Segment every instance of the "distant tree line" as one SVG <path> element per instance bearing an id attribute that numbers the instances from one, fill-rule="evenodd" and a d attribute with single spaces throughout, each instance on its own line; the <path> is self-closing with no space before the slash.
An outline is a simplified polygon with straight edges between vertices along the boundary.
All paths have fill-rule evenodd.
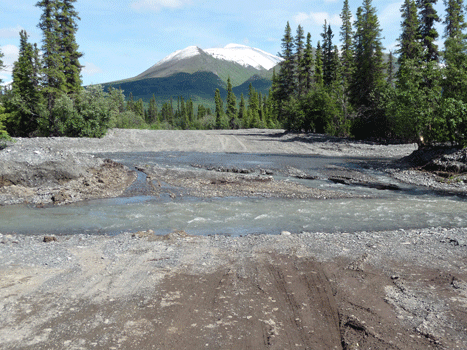
<path id="1" fill-rule="evenodd" d="M 352 16 L 347 0 L 345 0 L 341 14 L 342 24 L 340 31 L 341 47 L 333 44 L 334 33 L 325 21 L 321 35 L 322 41 L 318 41 L 316 48 L 312 47 L 310 33 L 305 37 L 303 29 L 299 24 L 294 37 L 288 22 L 282 42 L 281 62 L 279 72 L 274 75 L 270 104 L 271 117 L 289 130 L 324 133 L 340 136 L 354 136 L 359 138 L 394 139 L 411 142 L 426 143 L 450 142 L 462 146 L 467 145 L 467 50 L 463 0 L 446 0 L 445 31 L 445 52 L 439 52 L 436 42 L 439 35 L 434 24 L 441 21 L 433 6 L 437 0 L 405 0 L 401 8 L 402 20 L 396 62 L 390 52 L 387 63 L 383 58 L 379 20 L 370 0 L 365 0 L 357 10 L 354 23 L 350 23 Z"/>
<path id="2" fill-rule="evenodd" d="M 29 43 L 27 31 L 21 30 L 19 56 L 13 67 L 13 83 L 0 97 L 0 138 L 11 136 L 63 135 L 100 137 L 111 127 L 195 129 L 236 128 L 264 128 L 283 127 L 291 131 L 326 133 L 330 135 L 424 143 L 448 142 L 461 146 L 467 146 L 467 48 L 463 0 L 445 0 L 446 12 L 443 22 L 444 26 L 445 51 L 440 52 L 436 43 L 439 38 L 435 25 L 441 21 L 434 7 L 437 0 L 405 0 L 401 8 L 402 20 L 396 61 L 391 54 L 386 61 L 382 51 L 380 23 L 370 0 L 365 0 L 357 10 L 353 24 L 348 0 L 344 0 L 341 14 L 340 47 L 334 44 L 334 32 L 325 20 L 319 42 L 313 48 L 310 33 L 305 36 L 303 28 L 299 25 L 294 36 L 287 22 L 280 52 L 283 61 L 274 73 L 269 95 L 262 95 L 250 85 L 248 95 L 237 98 L 233 92 L 230 77 L 227 82 L 227 98 L 224 102 L 218 89 L 214 94 L 215 107 L 213 111 L 199 103 L 196 108 L 192 100 L 179 97 L 163 103 L 159 110 L 154 95 L 148 103 L 134 100 L 131 94 L 126 99 L 122 90 L 110 88 L 105 92 L 101 86 L 82 87 L 80 59 L 82 55 L 76 42 L 78 14 L 73 7 L 76 0 L 41 0 L 35 5 L 43 10 L 39 25 L 43 33 L 42 47 Z M 0 50 L 0 69 L 4 69 L 3 56 Z"/>

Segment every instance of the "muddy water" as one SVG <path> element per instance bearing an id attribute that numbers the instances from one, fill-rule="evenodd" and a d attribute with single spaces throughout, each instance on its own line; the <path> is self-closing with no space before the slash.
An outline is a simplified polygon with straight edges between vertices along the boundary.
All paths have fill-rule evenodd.
<path id="1" fill-rule="evenodd" d="M 0 212 L 1 233 L 13 232 L 33 234 L 56 233 L 115 233 L 151 229 L 162 235 L 175 229 L 184 230 L 191 234 L 220 234 L 239 235 L 249 233 L 277 234 L 284 230 L 295 232 L 305 231 L 342 232 L 417 228 L 438 226 L 451 227 L 467 226 L 467 201 L 459 197 L 430 192 L 420 188 L 399 184 L 378 171 L 361 167 L 362 159 L 314 157 L 294 155 L 209 154 L 201 153 L 164 153 L 99 154 L 132 167 L 149 164 L 184 167 L 233 167 L 255 171 L 266 169 L 272 171 L 277 178 L 298 181 L 308 186 L 367 195 L 373 197 L 364 199 L 306 200 L 248 198 L 228 198 L 202 199 L 185 196 L 173 199 L 169 197 L 137 196 L 92 201 L 59 207 L 39 208 L 20 206 L 3 207 Z M 371 189 L 363 187 L 334 184 L 323 176 L 327 168 L 336 166 L 361 170 L 382 182 L 400 185 L 400 190 L 395 191 Z M 308 175 L 317 176 L 318 180 L 297 180 L 287 175 L 291 168 L 300 170 Z M 140 174 L 137 186 L 143 186 L 145 177 Z"/>

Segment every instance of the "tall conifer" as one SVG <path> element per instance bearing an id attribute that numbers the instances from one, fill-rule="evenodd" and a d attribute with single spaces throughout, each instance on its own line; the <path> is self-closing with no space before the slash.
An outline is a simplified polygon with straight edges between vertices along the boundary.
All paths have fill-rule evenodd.
<path id="1" fill-rule="evenodd" d="M 445 65 L 445 74 L 446 78 L 443 80 L 444 96 L 461 100 L 467 102 L 467 40 L 464 30 L 466 27 L 464 16 L 465 6 L 462 0 L 446 0 L 445 32 L 445 53 L 444 57 Z"/>
<path id="2" fill-rule="evenodd" d="M 342 11 L 340 15 L 342 23 L 340 34 L 341 42 L 341 50 L 342 72 L 344 80 L 348 83 L 350 79 L 353 62 L 353 57 L 354 55 L 352 43 L 353 39 L 353 32 L 351 20 L 352 19 L 352 15 L 349 7 L 348 0 L 344 0 L 344 3 Z"/>
<path id="3" fill-rule="evenodd" d="M 305 44 L 304 39 L 305 39 L 304 35 L 304 31 L 301 25 L 298 25 L 294 43 L 295 51 L 294 62 L 295 60 L 295 71 L 296 91 L 298 96 L 302 95 L 306 89 L 305 90 L 306 72 L 306 68 L 304 64 Z"/>
<path id="4" fill-rule="evenodd" d="M 76 34 L 78 27 L 76 22 L 80 19 L 73 5 L 77 0 L 62 0 L 57 2 L 58 6 L 57 19 L 59 23 L 60 33 L 60 52 L 62 57 L 66 82 L 66 88 L 68 93 L 74 93 L 80 90 L 82 85 L 81 72 L 82 67 L 79 61 L 79 59 L 84 55 L 78 51 L 79 47 L 76 41 Z"/>
<path id="5" fill-rule="evenodd" d="M 38 27 L 43 31 L 44 36 L 42 49 L 43 65 L 43 89 L 47 102 L 47 107 L 50 113 L 48 130 L 52 133 L 56 133 L 55 120 L 51 112 L 54 106 L 55 101 L 61 94 L 66 92 L 66 79 L 64 71 L 63 60 L 60 51 L 61 49 L 60 24 L 57 19 L 57 15 L 58 9 L 56 0 L 41 0 L 35 5 L 43 10 Z"/>
<path id="6" fill-rule="evenodd" d="M 335 70 L 333 59 L 333 46 L 332 42 L 333 34 L 330 25 L 327 25 L 326 19 L 323 28 L 323 32 L 321 35 L 323 39 L 322 51 L 323 71 L 323 81 L 324 85 L 329 86 L 332 81 L 334 73 L 334 68 Z"/>
<path id="7" fill-rule="evenodd" d="M 227 84 L 227 97 L 226 104 L 227 102 L 226 110 L 226 114 L 230 123 L 231 123 L 232 126 L 233 121 L 237 115 L 236 98 L 236 97 L 232 90 L 232 86 L 231 82 L 230 77 L 228 77 Z"/>
<path id="8" fill-rule="evenodd" d="M 37 47 L 28 42 L 28 34 L 23 29 L 20 33 L 20 46 L 18 59 L 14 64 L 12 73 L 13 79 L 12 87 L 13 93 L 16 98 L 18 113 L 16 114 L 19 119 L 15 121 L 14 136 L 27 136 L 38 129 L 38 117 L 37 110 L 40 103 L 38 60 L 38 53 Z"/>
<path id="9" fill-rule="evenodd" d="M 417 14 L 417 6 L 414 0 L 405 0 L 400 10 L 403 21 L 401 22 L 402 32 L 398 40 L 399 41 L 397 53 L 399 54 L 398 63 L 401 64 L 406 59 L 420 59 L 421 50 L 422 50 L 420 43 L 421 38 L 420 31 L 420 25 Z"/>
<path id="10" fill-rule="evenodd" d="M 352 75 L 351 93 L 352 101 L 355 107 L 363 107 L 368 108 L 372 106 L 375 94 L 380 87 L 384 84 L 385 70 L 385 66 L 383 62 L 381 38 L 381 28 L 376 14 L 376 10 L 372 5 L 371 0 L 364 0 L 363 5 L 357 9 L 355 25 L 354 43 L 355 65 Z"/>
<path id="11" fill-rule="evenodd" d="M 294 89 L 294 71 L 295 67 L 294 56 L 294 42 L 289 23 L 288 21 L 287 23 L 284 36 L 282 40 L 282 52 L 278 54 L 283 60 L 280 64 L 280 69 L 277 77 L 278 85 L 274 97 L 277 104 L 278 113 L 278 117 L 282 122 L 286 119 L 284 105 L 288 98 L 292 96 Z"/>
<path id="12" fill-rule="evenodd" d="M 313 65 L 314 67 L 313 51 L 311 41 L 311 35 L 309 32 L 307 35 L 305 50 L 304 52 L 304 56 L 301 69 L 304 71 L 305 75 L 305 89 L 304 93 L 307 94 L 311 89 L 313 78 Z"/>
<path id="13" fill-rule="evenodd" d="M 322 51 L 320 41 L 318 41 L 316 50 L 315 55 L 315 60 L 314 79 L 315 85 L 319 87 L 323 85 L 323 68 Z"/>
<path id="14" fill-rule="evenodd" d="M 440 22 L 437 12 L 433 6 L 437 4 L 437 0 L 417 0 L 417 4 L 420 10 L 419 15 L 420 29 L 421 41 L 422 39 L 423 54 L 425 62 L 435 61 L 439 61 L 439 54 L 438 47 L 435 42 L 439 35 L 437 31 L 435 26 L 437 22 Z"/>

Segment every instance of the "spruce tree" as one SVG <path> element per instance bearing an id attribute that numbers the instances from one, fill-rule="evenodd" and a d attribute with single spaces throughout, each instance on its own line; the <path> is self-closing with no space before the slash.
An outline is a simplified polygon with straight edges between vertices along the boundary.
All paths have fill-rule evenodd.
<path id="1" fill-rule="evenodd" d="M 55 123 L 55 119 L 52 112 L 56 99 L 61 95 L 66 92 L 66 77 L 64 71 L 63 59 L 60 52 L 61 48 L 60 24 L 57 18 L 57 1 L 53 0 L 41 0 L 35 5 L 43 10 L 38 27 L 43 31 L 44 36 L 42 50 L 43 64 L 43 68 L 42 72 L 44 81 L 42 82 L 43 92 L 47 101 L 47 108 L 49 111 L 49 121 L 48 130 L 52 133 L 57 133 Z"/>
<path id="2" fill-rule="evenodd" d="M 144 109 L 144 104 L 142 99 L 141 98 L 135 103 L 134 108 L 134 110 L 137 115 L 144 118 L 145 114 Z"/>
<path id="3" fill-rule="evenodd" d="M 294 89 L 295 64 L 294 59 L 294 42 L 289 23 L 288 21 L 287 23 L 284 36 L 282 40 L 282 51 L 279 55 L 283 60 L 280 64 L 280 69 L 277 77 L 278 85 L 275 91 L 275 99 L 278 106 L 278 118 L 283 121 L 286 117 L 285 112 L 284 105 L 288 98 L 292 96 Z"/>
<path id="4" fill-rule="evenodd" d="M 323 69 L 322 52 L 321 45 L 319 41 L 318 40 L 315 56 L 314 82 L 316 86 L 319 87 L 323 86 Z"/>
<path id="5" fill-rule="evenodd" d="M 62 0 L 57 2 L 58 7 L 57 20 L 59 22 L 60 34 L 60 51 L 63 62 L 67 93 L 75 93 L 82 88 L 81 71 L 82 67 L 79 61 L 79 59 L 84 55 L 78 51 L 79 47 L 76 41 L 76 34 L 78 27 L 76 22 L 79 20 L 78 14 L 73 5 L 77 0 Z"/>
<path id="6" fill-rule="evenodd" d="M 129 111 L 135 112 L 135 103 L 133 95 L 131 91 L 130 92 L 128 96 L 126 106 L 126 110 Z"/>
<path id="7" fill-rule="evenodd" d="M 249 123 L 249 127 L 251 127 L 256 128 L 260 126 L 259 105 L 260 101 L 259 100 L 257 91 L 253 88 L 251 82 L 249 85 L 249 91 L 248 96 L 249 98 L 248 103 Z"/>
<path id="8" fill-rule="evenodd" d="M 389 52 L 387 75 L 387 81 L 390 86 L 393 86 L 394 80 L 394 59 L 392 51 Z"/>
<path id="9" fill-rule="evenodd" d="M 157 105 L 154 93 L 151 98 L 149 103 L 148 114 L 148 118 L 147 122 L 151 124 L 157 122 L 158 111 L 157 110 Z"/>
<path id="10" fill-rule="evenodd" d="M 37 47 L 28 42 L 28 34 L 23 29 L 20 33 L 20 43 L 19 56 L 13 67 L 13 76 L 12 91 L 15 97 L 15 105 L 17 120 L 13 123 L 15 124 L 13 134 L 16 136 L 27 136 L 38 129 L 38 111 L 41 98 L 39 88 L 38 53 Z"/>
<path id="11" fill-rule="evenodd" d="M 373 106 L 375 95 L 384 84 L 385 73 L 384 75 L 385 67 L 383 61 L 380 24 L 376 14 L 376 10 L 372 5 L 371 0 L 364 0 L 363 5 L 357 9 L 355 25 L 354 44 L 355 65 L 352 73 L 351 94 L 353 104 L 357 107 L 369 108 Z"/>
<path id="12" fill-rule="evenodd" d="M 382 90 L 385 86 L 385 74 L 386 68 L 383 62 L 380 24 L 376 14 L 376 10 L 372 5 L 371 0 L 364 0 L 362 6 L 357 9 L 355 25 L 354 46 L 355 63 L 351 78 L 350 95 L 352 105 L 357 109 L 359 117 L 355 121 L 353 128 L 354 135 L 360 138 L 367 137 L 386 137 L 387 129 L 386 121 L 384 113 L 380 106 L 380 99 Z"/>
<path id="13" fill-rule="evenodd" d="M 446 0 L 445 35 L 445 49 L 444 60 L 445 64 L 444 75 L 445 79 L 442 80 L 443 92 L 443 105 L 441 109 L 443 116 L 443 123 L 440 127 L 449 131 L 446 137 L 449 141 L 459 144 L 463 146 L 467 145 L 467 115 L 465 111 L 467 110 L 467 38 L 464 32 L 466 25 L 464 16 L 465 6 L 462 0 Z"/>
<path id="14" fill-rule="evenodd" d="M 425 62 L 435 61 L 438 62 L 439 60 L 439 56 L 438 47 L 435 42 L 439 35 L 435 27 L 436 23 L 441 21 L 440 20 L 434 7 L 438 0 L 418 0 L 417 4 L 420 10 L 419 15 L 420 29 L 421 41 L 422 39 L 423 54 Z"/>
<path id="15" fill-rule="evenodd" d="M 217 129 L 221 129 L 223 125 L 222 121 L 223 113 L 223 104 L 222 99 L 220 95 L 220 90 L 217 88 L 215 92 L 215 103 L 216 123 L 216 127 Z"/>
<path id="16" fill-rule="evenodd" d="M 237 116 L 236 97 L 232 90 L 232 86 L 231 82 L 230 77 L 228 77 L 227 84 L 227 99 L 226 104 L 227 102 L 226 110 L 226 114 L 228 118 L 230 124 L 233 125 L 234 120 Z"/>
<path id="17" fill-rule="evenodd" d="M 306 68 L 304 60 L 304 49 L 305 51 L 304 42 L 304 31 L 301 25 L 298 26 L 294 43 L 295 51 L 294 59 L 296 67 L 295 68 L 296 94 L 299 96 L 303 95 L 306 89 L 305 87 L 306 77 Z"/>
<path id="18" fill-rule="evenodd" d="M 398 63 L 402 64 L 403 60 L 408 59 L 421 59 L 420 55 L 422 49 L 420 43 L 421 38 L 420 31 L 420 24 L 417 15 L 417 6 L 414 0 L 405 0 L 400 10 L 403 20 L 401 24 L 402 33 L 398 39 L 399 43 L 398 46 L 399 48 L 397 52 L 399 54 Z"/>
<path id="19" fill-rule="evenodd" d="M 333 34 L 330 25 L 327 25 L 326 19 L 323 28 L 323 32 L 321 35 L 323 39 L 322 53 L 323 69 L 323 83 L 327 86 L 331 85 L 334 73 L 334 68 L 335 70 L 333 59 L 333 46 L 332 42 Z"/>
<path id="20" fill-rule="evenodd" d="M 304 56 L 301 69 L 305 74 L 305 84 L 304 82 L 305 89 L 304 94 L 307 94 L 311 89 L 313 78 L 313 65 L 314 67 L 313 51 L 311 41 L 311 35 L 309 32 L 307 35 L 305 50 L 304 52 Z"/>
<path id="21" fill-rule="evenodd" d="M 246 113 L 246 104 L 243 93 L 241 93 L 239 106 L 238 113 L 238 117 L 242 125 L 243 127 L 244 125 L 244 124 Z"/>
<path id="22" fill-rule="evenodd" d="M 352 16 L 351 12 L 349 8 L 348 0 L 344 0 L 343 8 L 340 16 L 342 23 L 340 34 L 341 41 L 342 43 L 341 47 L 341 51 L 342 73 L 344 81 L 348 84 L 350 80 L 353 63 L 353 57 L 354 55 L 352 41 L 353 43 L 353 32 L 351 20 Z"/>

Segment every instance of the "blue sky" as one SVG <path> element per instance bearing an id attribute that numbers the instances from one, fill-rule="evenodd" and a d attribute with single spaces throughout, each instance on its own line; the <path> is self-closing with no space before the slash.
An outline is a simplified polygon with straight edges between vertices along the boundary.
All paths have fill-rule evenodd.
<path id="1" fill-rule="evenodd" d="M 281 50 L 281 40 L 288 20 L 294 33 L 299 23 L 304 27 L 305 33 L 310 32 L 314 47 L 320 38 L 325 18 L 330 23 L 335 35 L 334 43 L 339 44 L 340 13 L 342 9 L 343 1 L 327 0 L 290 1 L 276 0 L 215 0 L 78 0 L 75 5 L 80 17 L 77 41 L 84 56 L 80 62 L 85 66 L 82 72 L 84 84 L 98 84 L 133 77 L 145 70 L 172 52 L 195 44 L 203 49 L 224 46 L 230 43 L 244 44 L 276 54 Z M 1 0 L 0 11 L 0 45 L 5 56 L 3 61 L 10 67 L 17 58 L 19 42 L 19 31 L 24 28 L 30 36 L 30 42 L 35 42 L 41 45 L 42 34 L 37 25 L 42 12 L 35 5 L 38 0 Z M 402 1 L 373 0 L 373 6 L 377 8 L 386 50 L 394 50 L 400 29 L 400 9 Z M 352 13 L 362 4 L 362 0 L 349 0 Z M 9 71 L 1 71 L 0 78 L 7 82 L 11 80 Z M 444 16 L 444 8 L 441 1 L 437 6 L 439 17 Z"/>

